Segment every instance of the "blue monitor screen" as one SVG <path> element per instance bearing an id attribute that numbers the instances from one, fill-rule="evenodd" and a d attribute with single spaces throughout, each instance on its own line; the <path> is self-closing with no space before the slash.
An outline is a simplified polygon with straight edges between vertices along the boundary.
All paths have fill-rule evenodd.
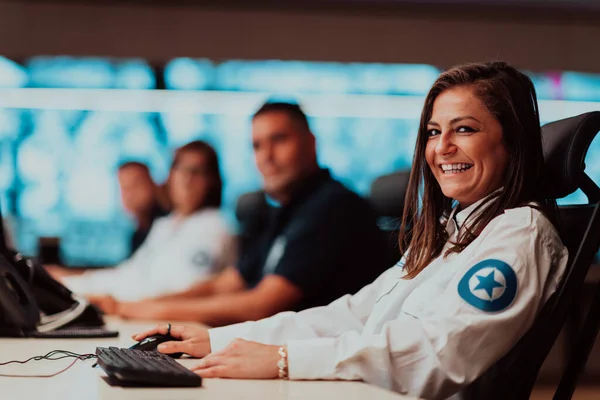
<path id="1" fill-rule="evenodd" d="M 142 161 L 148 165 L 154 179 L 161 184 L 166 179 L 175 148 L 195 139 L 202 139 L 213 145 L 219 154 L 224 184 L 224 210 L 234 223 L 233 211 L 238 195 L 260 188 L 261 180 L 255 167 L 250 138 L 250 117 L 263 102 L 268 99 L 295 100 L 304 107 L 317 140 L 319 162 L 351 189 L 367 196 L 372 180 L 381 175 L 410 167 L 423 98 L 441 70 L 430 65 L 410 65 L 231 60 L 218 63 L 209 60 L 175 59 L 159 70 L 138 59 L 35 57 L 22 64 L 0 57 L 0 197 L 10 235 L 18 249 L 29 255 L 37 254 L 39 237 L 60 237 L 62 259 L 68 265 L 113 265 L 126 257 L 133 225 L 122 209 L 116 175 L 117 166 L 126 161 Z M 600 79 L 597 75 L 565 73 L 531 74 L 539 94 L 542 123 L 600 108 Z M 589 175 L 600 183 L 600 141 L 595 141 L 590 150 L 587 162 Z M 580 192 L 563 201 L 580 202 L 586 199 Z"/>

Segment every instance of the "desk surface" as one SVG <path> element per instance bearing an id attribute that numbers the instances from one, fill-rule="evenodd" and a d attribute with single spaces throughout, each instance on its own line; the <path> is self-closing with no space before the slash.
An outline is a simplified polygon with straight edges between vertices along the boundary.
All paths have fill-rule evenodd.
<path id="1" fill-rule="evenodd" d="M 359 382 L 349 382 L 254 380 L 204 379 L 202 388 L 125 388 L 110 386 L 103 371 L 99 368 L 92 369 L 93 360 L 79 361 L 67 371 L 52 378 L 32 378 L 0 377 L 0 386 L 3 399 L 59 399 L 63 400 L 98 399 L 149 399 L 175 399 L 179 400 L 194 399 L 301 399 L 322 400 L 340 399 L 349 400 L 371 398 L 386 400 L 414 399 Z M 121 332 L 119 338 L 89 339 L 0 339 L 0 362 L 12 360 L 22 360 L 58 349 L 82 353 L 94 353 L 97 346 L 109 346 L 128 347 L 134 343 L 131 335 L 153 326 L 155 322 L 127 322 L 111 319 L 108 324 Z M 66 359 L 57 361 L 32 361 L 25 365 L 16 365 L 0 366 L 0 374 L 48 374 L 56 372 L 68 366 L 74 359 Z M 181 363 L 187 366 L 193 365 L 197 361 L 190 359 L 181 359 Z"/>

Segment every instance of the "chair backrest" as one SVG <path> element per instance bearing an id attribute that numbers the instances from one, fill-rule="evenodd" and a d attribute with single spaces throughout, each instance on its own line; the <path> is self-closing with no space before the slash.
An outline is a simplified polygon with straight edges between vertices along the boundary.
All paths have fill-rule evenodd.
<path id="1" fill-rule="evenodd" d="M 254 223 L 262 218 L 267 211 L 268 207 L 266 200 L 264 191 L 260 190 L 259 191 L 249 192 L 241 195 L 238 199 L 236 204 L 235 213 L 237 220 L 242 224 Z"/>
<path id="2" fill-rule="evenodd" d="M 259 236 L 265 227 L 267 221 L 269 208 L 266 200 L 264 191 L 260 190 L 259 191 L 249 192 L 241 195 L 238 199 L 236 205 L 235 214 L 239 224 L 238 245 L 240 254 L 244 252 L 246 248 L 252 240 Z"/>
<path id="3" fill-rule="evenodd" d="M 387 247 L 386 263 L 391 266 L 399 260 L 401 256 L 398 243 L 398 235 L 403 212 L 405 195 L 411 171 L 407 171 L 400 171 L 390 174 L 382 176 L 374 180 L 370 188 L 369 201 L 371 205 L 378 217 L 378 226 L 386 233 Z"/>
<path id="4" fill-rule="evenodd" d="M 372 182 L 370 190 L 369 200 L 378 215 L 384 217 L 400 219 L 402 216 L 406 191 L 410 174 L 410 170 L 399 171 L 379 177 Z"/>
<path id="5" fill-rule="evenodd" d="M 600 189 L 585 173 L 585 158 L 590 145 L 600 128 L 600 112 L 591 112 L 574 117 L 550 123 L 543 126 L 542 135 L 547 176 L 551 178 L 545 190 L 548 197 L 562 198 L 578 189 L 582 190 L 588 198 L 588 204 L 564 206 L 558 207 L 559 232 L 563 242 L 569 249 L 569 259 L 566 272 L 557 291 L 542 308 L 533 325 L 526 334 L 507 355 L 492 367 L 465 391 L 466 399 L 529 399 L 534 384 L 541 366 L 565 323 L 568 312 L 583 284 L 591 263 L 600 245 Z"/>

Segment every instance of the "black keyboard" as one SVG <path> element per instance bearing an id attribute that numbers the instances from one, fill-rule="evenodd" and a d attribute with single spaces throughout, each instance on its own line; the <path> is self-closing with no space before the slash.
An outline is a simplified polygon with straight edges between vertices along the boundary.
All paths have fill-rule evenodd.
<path id="1" fill-rule="evenodd" d="M 156 351 L 135 350 L 112 347 L 107 348 L 97 347 L 96 352 L 98 359 L 97 363 L 107 374 L 113 383 L 123 386 L 159 386 L 180 387 L 200 386 L 202 381 L 201 377 L 192 372 L 168 356 Z"/>

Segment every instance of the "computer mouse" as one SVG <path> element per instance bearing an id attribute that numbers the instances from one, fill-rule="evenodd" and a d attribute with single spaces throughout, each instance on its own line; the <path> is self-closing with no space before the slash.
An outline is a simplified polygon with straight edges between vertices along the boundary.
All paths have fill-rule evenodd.
<path id="1" fill-rule="evenodd" d="M 158 351 L 157 349 L 158 345 L 164 342 L 173 341 L 178 341 L 180 340 L 169 335 L 154 335 L 146 338 L 130 347 L 130 349 L 136 350 L 151 351 Z M 173 358 L 180 358 L 184 353 L 178 352 L 180 353 L 165 354 Z"/>

